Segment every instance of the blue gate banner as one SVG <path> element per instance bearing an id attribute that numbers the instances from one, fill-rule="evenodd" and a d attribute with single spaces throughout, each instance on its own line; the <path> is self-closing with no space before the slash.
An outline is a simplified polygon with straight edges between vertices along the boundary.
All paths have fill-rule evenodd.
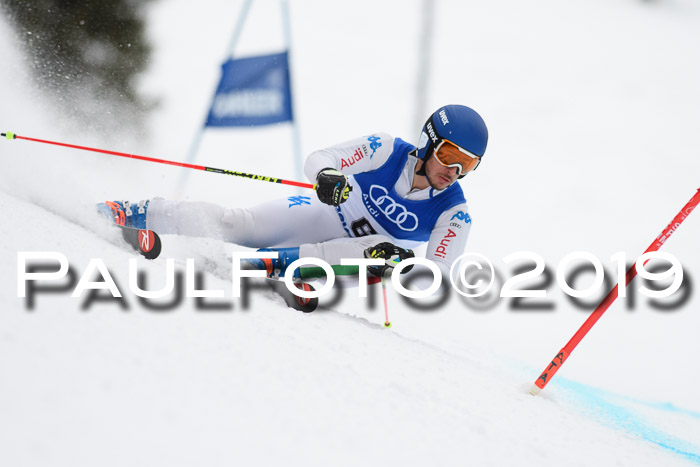
<path id="1" fill-rule="evenodd" d="M 222 65 L 222 76 L 213 101 L 205 126 L 212 127 L 248 126 L 273 124 L 293 120 L 288 59 L 288 52 L 278 54 L 238 59 L 231 59 Z"/>

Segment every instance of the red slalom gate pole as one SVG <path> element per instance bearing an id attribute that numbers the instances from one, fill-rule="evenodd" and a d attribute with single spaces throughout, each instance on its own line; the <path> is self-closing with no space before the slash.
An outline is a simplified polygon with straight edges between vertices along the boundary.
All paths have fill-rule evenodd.
<path id="1" fill-rule="evenodd" d="M 70 144 L 21 136 L 9 132 L 5 133 L 0 133 L 1 136 L 9 140 L 16 139 L 29 141 L 87 151 L 116 156 L 157 163 L 165 164 L 197 170 L 241 177 L 257 180 L 312 189 L 316 189 L 316 186 L 312 184 L 281 179 L 271 177 L 252 174 L 186 163 L 137 155 Z"/>
<path id="2" fill-rule="evenodd" d="M 610 292 L 596 308 L 564 347 L 560 350 L 547 367 L 536 380 L 530 390 L 531 395 L 537 395 L 548 384 L 576 347 L 615 300 L 618 296 L 618 284 L 616 284 Z M 671 222 L 643 253 L 658 251 L 665 242 L 700 203 L 700 187 L 695 194 L 674 218 Z M 636 263 L 627 271 L 625 278 L 625 288 L 637 274 Z"/>

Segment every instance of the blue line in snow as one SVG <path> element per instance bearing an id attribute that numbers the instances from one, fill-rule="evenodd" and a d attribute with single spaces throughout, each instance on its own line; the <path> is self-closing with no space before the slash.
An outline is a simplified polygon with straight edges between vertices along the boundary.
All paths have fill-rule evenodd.
<path id="1" fill-rule="evenodd" d="M 620 429 L 665 449 L 694 463 L 700 465 L 700 447 L 668 433 L 654 426 L 653 422 L 645 418 L 631 409 L 620 405 L 619 401 L 648 406 L 657 410 L 676 413 L 700 419 L 700 413 L 679 408 L 669 403 L 653 403 L 609 392 L 562 378 L 557 381 L 557 385 L 571 392 L 570 396 L 575 399 L 575 404 L 592 411 L 591 415 L 602 423 L 615 428 Z"/>

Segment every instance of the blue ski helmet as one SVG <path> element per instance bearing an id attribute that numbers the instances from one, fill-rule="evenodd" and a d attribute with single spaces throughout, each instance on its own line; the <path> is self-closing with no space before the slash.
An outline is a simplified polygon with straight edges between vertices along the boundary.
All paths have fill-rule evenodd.
<path id="1" fill-rule="evenodd" d="M 482 158 L 488 142 L 488 131 L 484 122 L 480 115 L 471 108 L 460 105 L 448 105 L 440 108 L 430 116 L 423 127 L 419 140 L 417 156 L 421 159 L 425 160 L 426 155 L 431 155 L 436 146 L 443 140 L 448 140 L 458 146 Z M 460 178 L 466 175 L 462 174 Z"/>

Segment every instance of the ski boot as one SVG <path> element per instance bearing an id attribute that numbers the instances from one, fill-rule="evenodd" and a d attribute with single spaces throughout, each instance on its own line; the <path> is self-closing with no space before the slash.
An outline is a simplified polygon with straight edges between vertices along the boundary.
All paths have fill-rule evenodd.
<path id="1" fill-rule="evenodd" d="M 266 271 L 268 285 L 276 292 L 282 296 L 288 306 L 295 309 L 307 313 L 312 312 L 318 307 L 318 298 L 304 298 L 291 293 L 282 282 L 285 276 L 288 265 L 299 258 L 299 247 L 292 248 L 263 248 L 256 251 L 263 252 L 274 251 L 278 252 L 278 258 L 248 258 L 244 267 L 251 269 L 262 270 Z M 314 287 L 307 283 L 301 281 L 299 267 L 293 273 L 293 280 L 297 288 L 306 292 L 315 292 Z"/>
<path id="2" fill-rule="evenodd" d="M 291 248 L 263 248 L 256 250 L 259 252 L 270 252 L 274 251 L 278 252 L 278 258 L 252 258 L 246 259 L 246 266 L 250 269 L 265 270 L 268 278 L 278 280 L 284 277 L 288 265 L 299 258 L 299 247 Z M 301 279 L 298 267 L 293 274 L 293 279 Z"/>
<path id="3" fill-rule="evenodd" d="M 128 201 L 107 201 L 97 204 L 97 209 L 115 224 L 127 227 L 139 229 L 146 229 L 146 218 L 149 200 L 140 200 L 136 206 Z"/>

